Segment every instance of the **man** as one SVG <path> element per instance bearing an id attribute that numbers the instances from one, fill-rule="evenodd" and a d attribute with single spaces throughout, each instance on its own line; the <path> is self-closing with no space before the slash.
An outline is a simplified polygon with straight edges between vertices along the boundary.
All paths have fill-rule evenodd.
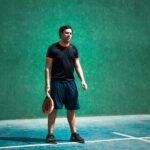
<path id="1" fill-rule="evenodd" d="M 68 25 L 67 25 L 60 27 L 59 31 L 60 41 L 56 43 L 51 45 L 48 49 L 46 56 L 45 80 L 45 89 L 47 97 L 50 94 L 54 101 L 54 109 L 52 113 L 48 115 L 48 133 L 46 137 L 46 142 L 48 143 L 52 143 L 56 144 L 57 142 L 53 133 L 54 125 L 56 117 L 57 111 L 58 109 L 62 109 L 63 105 L 64 105 L 67 111 L 67 117 L 71 132 L 71 136 L 70 140 L 71 142 L 75 142 L 84 143 L 84 139 L 77 133 L 76 127 L 76 123 L 75 110 L 79 109 L 80 108 L 78 100 L 78 93 L 73 74 L 74 70 L 75 69 L 81 81 L 82 86 L 85 91 L 87 89 L 87 85 L 85 81 L 82 69 L 80 63 L 77 49 L 74 45 L 70 44 L 70 41 L 72 37 L 72 27 Z"/>

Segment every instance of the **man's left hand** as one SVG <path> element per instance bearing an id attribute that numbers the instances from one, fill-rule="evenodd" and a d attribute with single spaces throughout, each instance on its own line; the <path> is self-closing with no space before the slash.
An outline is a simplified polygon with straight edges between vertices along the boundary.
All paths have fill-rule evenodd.
<path id="1" fill-rule="evenodd" d="M 84 81 L 81 83 L 82 85 L 83 90 L 87 90 L 88 88 L 88 87 L 85 81 Z"/>

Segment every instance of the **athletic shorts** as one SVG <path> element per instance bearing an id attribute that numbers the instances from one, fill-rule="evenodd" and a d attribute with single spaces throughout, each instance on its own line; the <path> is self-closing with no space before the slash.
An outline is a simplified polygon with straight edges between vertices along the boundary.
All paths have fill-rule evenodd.
<path id="1" fill-rule="evenodd" d="M 54 102 L 54 109 L 62 109 L 64 105 L 67 110 L 76 110 L 80 108 L 78 98 L 78 93 L 76 84 L 74 80 L 70 81 L 64 81 L 52 80 L 51 85 L 51 96 Z"/>

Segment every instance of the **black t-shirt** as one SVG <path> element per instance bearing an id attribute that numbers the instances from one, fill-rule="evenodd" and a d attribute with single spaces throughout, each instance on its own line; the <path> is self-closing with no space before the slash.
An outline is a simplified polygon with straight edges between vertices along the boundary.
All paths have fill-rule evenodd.
<path id="1" fill-rule="evenodd" d="M 70 80 L 74 80 L 74 75 L 73 75 L 75 64 L 75 59 L 78 59 L 78 51 L 76 47 L 75 46 L 71 44 L 70 46 L 66 47 L 61 46 L 59 43 L 54 43 L 56 44 L 52 44 L 48 49 L 46 56 L 47 59 L 51 59 L 53 60 L 52 67 L 51 78 L 54 79 L 63 81 Z"/>

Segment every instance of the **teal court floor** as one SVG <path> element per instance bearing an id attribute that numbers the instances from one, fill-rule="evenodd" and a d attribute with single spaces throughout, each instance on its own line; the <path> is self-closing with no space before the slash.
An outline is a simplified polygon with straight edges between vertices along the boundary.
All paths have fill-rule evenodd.
<path id="1" fill-rule="evenodd" d="M 45 137 L 47 133 L 47 119 L 33 119 L 11 120 L 4 120 L 0 121 L 0 149 L 9 149 L 14 150 L 12 149 L 31 150 L 150 150 L 150 115 L 127 115 L 125 116 L 108 116 L 86 117 L 77 117 L 77 129 L 81 136 L 85 138 L 86 142 L 84 144 L 69 142 L 70 136 L 70 132 L 68 123 L 66 118 L 57 118 L 55 126 L 55 131 L 54 131 L 58 144 L 53 145 L 45 143 Z"/>

